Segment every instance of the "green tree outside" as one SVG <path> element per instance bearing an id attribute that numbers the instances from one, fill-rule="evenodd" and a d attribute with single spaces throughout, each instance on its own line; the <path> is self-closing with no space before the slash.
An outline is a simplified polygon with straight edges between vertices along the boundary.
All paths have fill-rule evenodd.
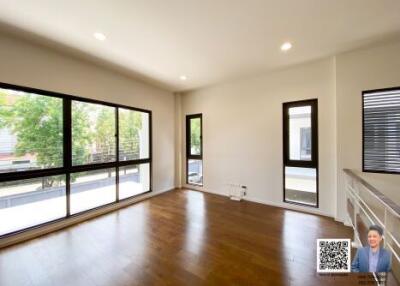
<path id="1" fill-rule="evenodd" d="M 73 124 L 71 124 L 72 140 L 72 165 L 81 165 L 87 163 L 89 160 L 90 154 L 90 150 L 86 147 L 92 144 L 94 135 L 90 127 L 89 115 L 91 111 L 87 105 L 79 102 L 73 102 L 72 104 L 71 113 Z"/>
<path id="2" fill-rule="evenodd" d="M 115 139 L 116 130 L 115 129 L 115 108 L 102 108 L 99 113 L 97 118 L 96 125 L 95 139 L 96 147 L 97 152 L 101 152 L 101 160 L 105 162 L 111 161 L 115 161 L 115 153 L 116 149 L 115 144 L 116 140 Z"/>
<path id="3" fill-rule="evenodd" d="M 47 97 L 30 94 L 18 97 L 14 104 L 10 106 L 5 106 L 5 96 L 2 92 L 3 103 L 0 112 L 1 123 L 0 127 L 6 127 L 10 128 L 11 132 L 17 136 L 17 143 L 15 149 L 15 156 L 22 156 L 28 154 L 36 154 L 37 164 L 43 168 L 62 167 L 63 154 L 62 145 L 63 136 L 62 129 L 63 124 L 62 111 L 62 100 L 58 98 Z"/>
<path id="4" fill-rule="evenodd" d="M 15 156 L 23 156 L 27 154 L 32 154 L 36 156 L 36 165 L 41 168 L 63 167 L 63 100 L 58 98 L 27 93 L 20 95 L 12 95 L 6 90 L 0 89 L 0 128 L 8 128 L 17 138 L 17 143 L 14 152 Z M 101 108 L 98 112 L 94 126 L 90 116 L 100 106 L 76 101 L 72 102 L 72 141 L 73 165 L 80 165 L 90 162 L 91 155 L 91 146 L 96 146 L 96 150 L 101 153 L 101 161 L 115 160 L 115 108 Z M 127 160 L 139 158 L 139 131 L 142 127 L 141 113 L 120 109 L 120 124 L 119 128 L 121 153 L 127 154 Z M 53 185 L 53 181 L 47 181 L 46 185 Z"/>
<path id="5" fill-rule="evenodd" d="M 201 122 L 200 118 L 194 118 L 190 120 L 190 128 L 191 134 L 190 133 L 191 146 L 191 152 L 193 155 L 197 155 L 201 153 L 201 140 L 200 136 L 201 130 Z"/>
<path id="6" fill-rule="evenodd" d="M 127 160 L 138 159 L 140 154 L 139 137 L 139 132 L 142 127 L 142 120 L 141 113 L 137 112 L 120 109 L 119 116 L 119 129 L 120 139 L 119 143 L 120 147 L 120 160 Z"/>

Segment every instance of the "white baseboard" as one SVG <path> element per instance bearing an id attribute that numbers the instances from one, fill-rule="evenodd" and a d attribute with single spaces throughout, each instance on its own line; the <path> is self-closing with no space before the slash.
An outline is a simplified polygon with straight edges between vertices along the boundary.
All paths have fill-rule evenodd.
<path id="1" fill-rule="evenodd" d="M 204 188 L 195 186 L 193 185 L 185 185 L 181 188 L 186 189 L 193 190 L 203 192 L 217 195 L 229 197 L 227 196 L 229 195 L 222 193 L 210 190 L 205 190 Z"/>
<path id="2" fill-rule="evenodd" d="M 311 207 L 309 208 L 287 203 L 279 203 L 271 201 L 255 198 L 248 197 L 244 197 L 243 199 L 249 201 L 263 204 L 282 208 L 287 209 L 304 212 L 319 215 L 325 216 L 333 218 L 333 215 L 323 211 Z"/>
<path id="3" fill-rule="evenodd" d="M 333 215 L 318 209 L 309 208 L 286 203 L 278 203 L 266 200 L 255 198 L 247 197 L 243 197 L 243 200 L 259 203 L 267 205 L 272 206 L 298 211 L 314 214 L 319 215 L 325 216 L 333 218 L 335 217 Z M 228 197 L 228 195 L 223 193 L 207 190 L 204 189 L 200 187 L 196 187 L 191 185 L 186 185 L 182 188 L 188 189 L 219 195 Z"/>
<path id="4" fill-rule="evenodd" d="M 343 224 L 346 225 L 344 220 L 337 217 L 334 217 L 334 220 Z"/>
<path id="5" fill-rule="evenodd" d="M 337 218 L 334 218 L 334 220 L 341 223 L 346 226 L 351 227 L 352 227 L 352 224 L 348 222 L 345 220 Z"/>
<path id="6" fill-rule="evenodd" d="M 341 223 L 346 226 L 354 228 L 353 227 L 353 226 L 350 219 L 348 219 L 348 220 L 337 217 L 334 217 L 334 220 Z"/>
<path id="7" fill-rule="evenodd" d="M 175 189 L 174 186 L 173 188 L 157 191 L 150 192 L 140 196 L 130 199 L 124 200 L 120 202 L 116 203 L 94 210 L 86 212 L 76 216 L 70 217 L 54 222 L 49 222 L 49 223 L 39 227 L 26 230 L 0 239 L 0 249 L 9 246 L 44 235 L 76 224 L 97 217 L 123 208 L 138 202 L 164 193 Z"/>

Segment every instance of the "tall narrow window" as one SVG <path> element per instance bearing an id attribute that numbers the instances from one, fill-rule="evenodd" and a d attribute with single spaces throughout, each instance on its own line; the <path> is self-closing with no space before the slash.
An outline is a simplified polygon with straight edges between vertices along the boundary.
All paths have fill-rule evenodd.
<path id="1" fill-rule="evenodd" d="M 400 88 L 388 89 L 363 92 L 363 172 L 390 173 L 400 173 Z"/>
<path id="2" fill-rule="evenodd" d="M 186 143 L 187 177 L 187 183 L 190 184 L 202 186 L 203 184 L 203 165 L 202 156 L 203 152 L 202 147 L 202 114 L 196 114 L 194 115 L 187 115 L 186 120 Z"/>
<path id="3" fill-rule="evenodd" d="M 146 112 L 121 108 L 119 108 L 119 160 L 124 161 L 141 160 L 142 164 L 132 164 L 121 166 L 119 169 L 119 199 L 123 199 L 150 191 L 150 165 L 149 161 L 150 155 L 150 114 Z"/>
<path id="4" fill-rule="evenodd" d="M 283 135 L 284 181 L 284 202 L 293 203 L 311 206 L 318 207 L 318 132 L 317 121 L 318 117 L 317 108 L 317 99 L 303 101 L 283 103 Z"/>

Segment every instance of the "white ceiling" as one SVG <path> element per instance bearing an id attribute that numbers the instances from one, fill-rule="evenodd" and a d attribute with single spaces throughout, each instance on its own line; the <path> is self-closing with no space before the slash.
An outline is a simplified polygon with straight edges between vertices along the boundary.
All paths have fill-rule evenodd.
<path id="1" fill-rule="evenodd" d="M 113 65 L 174 91 L 193 89 L 227 80 L 255 74 L 331 55 L 384 39 L 400 32 L 400 0 L 196 0 L 14 0 L 0 0 L 0 22 L 40 36 L 67 47 L 108 64 Z M 280 45 L 286 41 L 292 41 L 293 49 L 286 53 L 280 52 Z M 92 36 L 97 30 L 108 36 L 106 41 L 100 42 Z M 188 79 L 184 82 L 179 79 L 180 75 L 186 75 Z"/>

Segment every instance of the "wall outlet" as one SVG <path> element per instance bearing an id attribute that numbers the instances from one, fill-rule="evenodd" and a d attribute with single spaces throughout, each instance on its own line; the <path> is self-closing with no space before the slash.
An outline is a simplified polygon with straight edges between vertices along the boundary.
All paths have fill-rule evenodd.
<path id="1" fill-rule="evenodd" d="M 247 186 L 243 185 L 241 187 L 243 190 L 243 196 L 246 196 L 247 194 Z"/>

